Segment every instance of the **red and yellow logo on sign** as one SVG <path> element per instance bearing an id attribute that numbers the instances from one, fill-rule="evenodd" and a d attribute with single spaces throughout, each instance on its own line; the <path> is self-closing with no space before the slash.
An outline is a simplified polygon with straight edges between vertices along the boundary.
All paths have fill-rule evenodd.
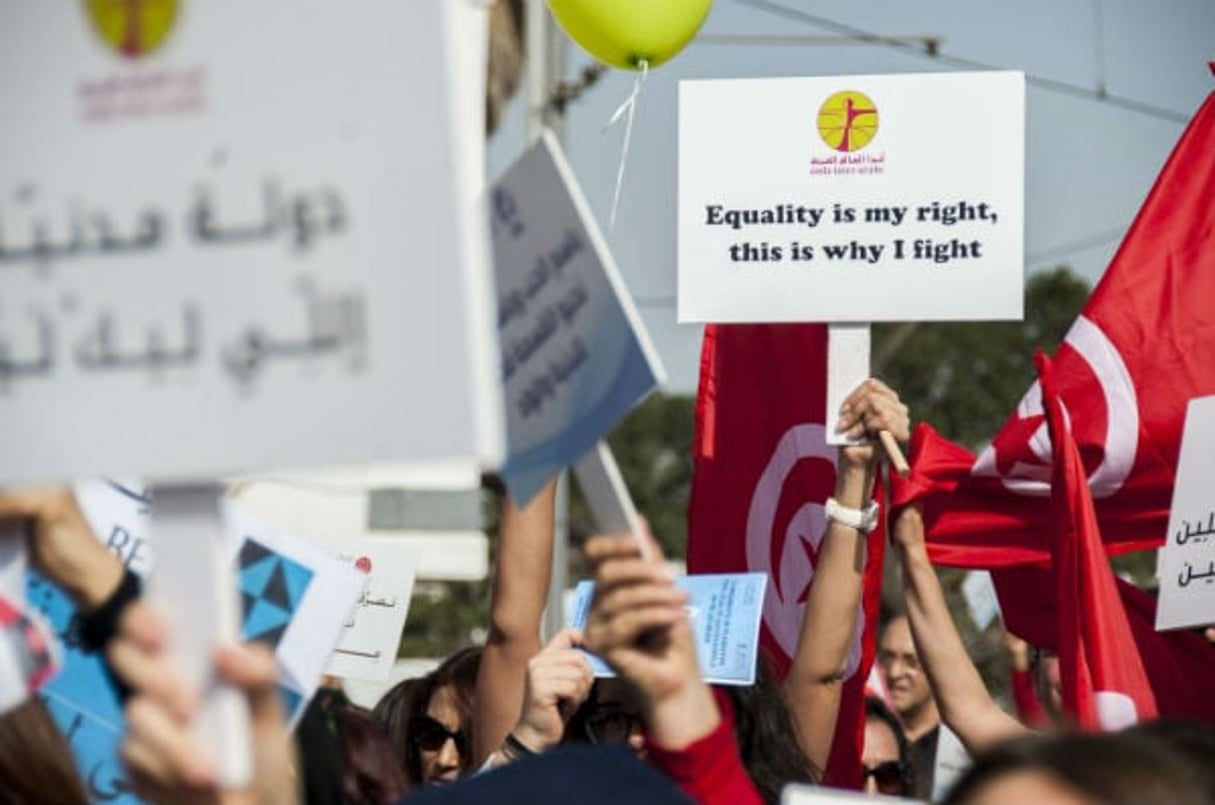
<path id="1" fill-rule="evenodd" d="M 843 152 L 857 151 L 865 147 L 877 133 L 879 122 L 878 110 L 872 100 L 863 93 L 852 90 L 845 90 L 832 95 L 825 100 L 818 112 L 817 125 L 822 140 L 832 149 Z"/>
<path id="2" fill-rule="evenodd" d="M 85 0 L 84 4 L 93 29 L 103 41 L 124 57 L 135 59 L 148 55 L 162 45 L 170 34 L 177 16 L 179 0 Z"/>

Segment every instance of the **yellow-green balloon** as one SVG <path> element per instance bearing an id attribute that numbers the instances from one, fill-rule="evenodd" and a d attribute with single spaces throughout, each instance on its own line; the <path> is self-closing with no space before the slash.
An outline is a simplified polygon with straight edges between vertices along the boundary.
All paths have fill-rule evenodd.
<path id="1" fill-rule="evenodd" d="M 640 69 L 641 62 L 646 62 L 648 68 L 653 68 L 672 58 L 691 41 L 707 16 L 712 0 L 547 0 L 554 16 L 568 35 L 592 55 L 606 64 L 624 69 Z"/>

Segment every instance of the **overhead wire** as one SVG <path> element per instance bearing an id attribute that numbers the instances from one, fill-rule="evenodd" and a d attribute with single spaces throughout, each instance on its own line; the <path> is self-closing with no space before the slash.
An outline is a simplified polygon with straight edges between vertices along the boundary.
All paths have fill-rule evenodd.
<path id="1" fill-rule="evenodd" d="M 941 52 L 940 38 L 931 36 L 888 36 L 783 5 L 772 0 L 735 0 L 740 3 L 768 13 L 799 21 L 846 37 L 853 42 L 897 49 L 919 57 L 966 69 L 987 70 L 1007 69 L 1000 66 Z M 1106 90 L 1103 77 L 1097 90 L 1026 72 L 1026 83 L 1046 90 L 1081 98 L 1171 122 L 1188 123 L 1190 116 L 1177 111 L 1112 94 Z M 1120 238 L 1125 234 L 1126 226 L 1121 226 L 1025 255 L 1026 264 L 1045 262 L 1103 246 Z M 785 34 L 781 35 L 759 35 L 701 36 L 711 44 L 759 45 L 764 44 L 820 44 L 811 38 Z M 635 296 L 637 307 L 650 309 L 673 307 L 677 301 L 674 295 Z"/>
<path id="2" fill-rule="evenodd" d="M 936 42 L 930 47 L 910 37 L 890 37 L 784 5 L 772 0 L 735 0 L 741 4 L 779 16 L 845 35 L 862 42 L 898 50 L 926 59 L 961 68 L 980 70 L 1008 69 L 1001 66 L 944 53 Z M 1184 124 L 1190 120 L 1190 115 L 1144 102 L 1108 93 L 1104 86 L 1094 89 L 1026 72 L 1025 77 L 1027 84 L 1057 93 L 1085 99 L 1163 120 Z"/>

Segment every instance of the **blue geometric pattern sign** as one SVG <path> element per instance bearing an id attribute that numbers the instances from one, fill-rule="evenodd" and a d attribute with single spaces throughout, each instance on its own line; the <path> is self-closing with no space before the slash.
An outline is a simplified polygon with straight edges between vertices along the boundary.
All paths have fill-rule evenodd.
<path id="1" fill-rule="evenodd" d="M 260 642 L 276 648 L 313 577 L 313 572 L 306 567 L 269 549 L 253 539 L 246 537 L 238 556 L 240 590 L 242 597 L 242 634 L 244 639 Z"/>
<path id="2" fill-rule="evenodd" d="M 90 802 L 111 805 L 139 805 L 120 759 L 119 750 L 126 728 L 122 704 L 106 670 L 100 654 L 85 654 L 76 642 L 71 624 L 76 612 L 72 601 L 55 585 L 30 569 L 27 573 L 26 597 L 30 605 L 44 615 L 58 634 L 64 649 L 64 661 L 61 673 L 42 688 L 41 695 L 55 721 L 70 745 Z"/>

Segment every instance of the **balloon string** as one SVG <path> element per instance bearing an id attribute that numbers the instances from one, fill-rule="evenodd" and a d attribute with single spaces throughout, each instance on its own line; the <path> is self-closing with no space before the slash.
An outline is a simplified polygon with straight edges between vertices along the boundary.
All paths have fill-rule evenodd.
<path id="1" fill-rule="evenodd" d="M 631 134 L 637 103 L 648 72 L 648 61 L 642 58 L 639 62 L 639 68 L 632 91 L 627 99 L 618 107 L 605 126 L 604 131 L 616 124 L 622 116 L 627 112 L 622 153 L 618 169 L 609 225 L 609 231 L 614 230 L 626 164 L 630 146 Z"/>

